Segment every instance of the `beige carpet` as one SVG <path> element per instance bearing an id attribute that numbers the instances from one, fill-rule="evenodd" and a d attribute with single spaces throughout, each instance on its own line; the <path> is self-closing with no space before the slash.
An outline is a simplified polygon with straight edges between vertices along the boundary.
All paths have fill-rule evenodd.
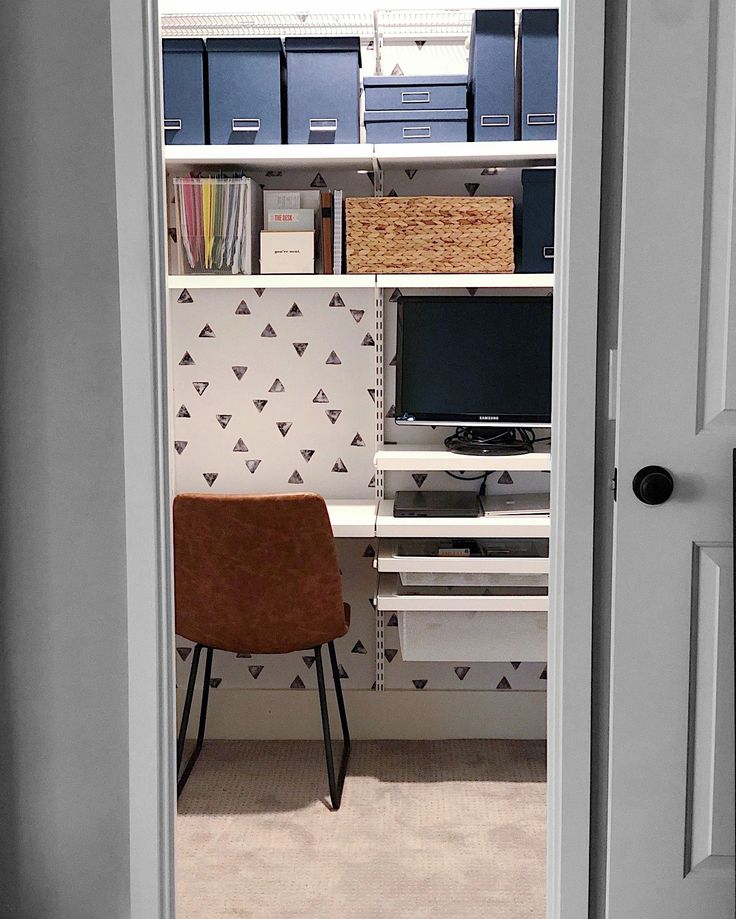
<path id="1" fill-rule="evenodd" d="M 207 741 L 179 804 L 177 831 L 177 919 L 458 919 L 469 916 L 493 919 L 542 919 L 544 912 L 545 856 L 545 752 L 543 742 L 465 740 L 457 741 L 355 741 L 340 812 L 332 813 L 327 806 L 323 749 L 319 742 L 275 741 Z"/>

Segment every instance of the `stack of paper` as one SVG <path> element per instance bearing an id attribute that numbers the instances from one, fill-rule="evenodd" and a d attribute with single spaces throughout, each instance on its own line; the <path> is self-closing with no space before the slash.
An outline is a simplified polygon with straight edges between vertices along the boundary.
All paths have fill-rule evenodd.
<path id="1" fill-rule="evenodd" d="M 244 177 L 174 177 L 174 183 L 178 242 L 180 254 L 190 272 L 234 273 L 252 273 L 254 269 L 253 235 L 260 221 L 260 195 L 256 194 L 257 188 L 251 179 Z"/>

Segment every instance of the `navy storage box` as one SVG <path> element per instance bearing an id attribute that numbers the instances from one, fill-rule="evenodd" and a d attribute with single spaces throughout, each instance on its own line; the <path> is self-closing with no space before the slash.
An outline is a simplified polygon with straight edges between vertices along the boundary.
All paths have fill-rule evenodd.
<path id="1" fill-rule="evenodd" d="M 162 57 L 164 108 L 164 136 L 166 144 L 205 144 L 205 45 L 202 39 L 164 39 L 162 43 Z"/>
<path id="2" fill-rule="evenodd" d="M 468 109 L 452 109 L 450 110 L 402 111 L 366 111 L 364 116 L 366 129 L 366 142 L 371 143 L 436 142 L 467 142 Z"/>
<path id="3" fill-rule="evenodd" d="M 463 75 L 417 77 L 397 76 L 364 77 L 365 111 L 399 111 L 467 109 L 467 77 Z"/>
<path id="4" fill-rule="evenodd" d="M 523 10 L 521 17 L 521 140 L 556 139 L 558 69 L 558 12 L 554 10 Z"/>
<path id="5" fill-rule="evenodd" d="M 479 10 L 475 12 L 472 23 L 469 60 L 469 92 L 471 116 L 470 137 L 475 141 L 515 140 L 515 11 L 511 10 Z"/>
<path id="6" fill-rule="evenodd" d="M 522 222 L 521 272 L 530 273 L 552 272 L 554 263 L 554 216 L 555 194 L 555 169 L 526 169 L 521 172 L 523 192 Z"/>
<path id="7" fill-rule="evenodd" d="M 289 144 L 310 143 L 360 143 L 359 110 L 360 70 L 360 39 L 356 37 L 332 38 L 287 38 L 285 42 L 287 65 L 287 110 L 288 140 Z"/>
<path id="8" fill-rule="evenodd" d="M 207 40 L 210 144 L 281 144 L 283 140 L 283 126 L 284 54 L 280 38 L 223 38 Z"/>

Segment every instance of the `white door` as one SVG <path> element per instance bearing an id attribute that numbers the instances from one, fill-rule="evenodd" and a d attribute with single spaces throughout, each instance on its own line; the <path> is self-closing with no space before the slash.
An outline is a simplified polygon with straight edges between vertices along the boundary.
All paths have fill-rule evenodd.
<path id="1" fill-rule="evenodd" d="M 736 9 L 733 0 L 639 0 L 629 5 L 617 421 L 617 501 L 615 510 L 609 811 L 608 919 L 732 919 L 734 912 L 734 676 L 732 505 L 732 451 L 736 444 Z M 649 506 L 636 497 L 631 483 L 637 471 L 653 463 L 672 473 L 675 493 L 664 504 Z"/>

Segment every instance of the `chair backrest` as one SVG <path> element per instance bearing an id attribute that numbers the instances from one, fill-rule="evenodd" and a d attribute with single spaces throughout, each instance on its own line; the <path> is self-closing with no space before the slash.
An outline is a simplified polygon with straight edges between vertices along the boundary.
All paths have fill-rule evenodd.
<path id="1" fill-rule="evenodd" d="M 176 496 L 173 509 L 176 630 L 182 637 L 217 649 L 246 653 L 278 653 L 310 649 L 346 634 L 349 622 L 343 603 L 340 574 L 331 526 L 324 499 L 316 494 L 261 495 L 215 495 L 185 494 Z"/>

